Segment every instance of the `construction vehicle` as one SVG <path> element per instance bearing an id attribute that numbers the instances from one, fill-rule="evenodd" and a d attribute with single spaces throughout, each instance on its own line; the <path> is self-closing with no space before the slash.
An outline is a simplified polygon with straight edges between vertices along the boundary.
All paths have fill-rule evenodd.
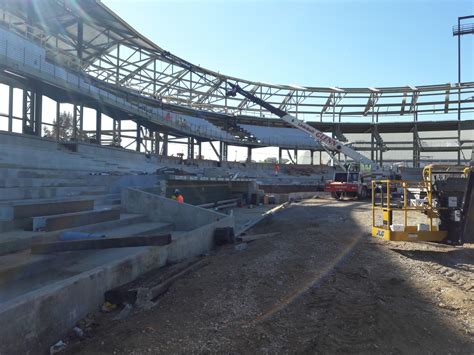
<path id="1" fill-rule="evenodd" d="M 468 224 L 474 222 L 473 216 L 473 188 L 474 176 L 471 167 L 451 165 L 428 165 L 423 170 L 423 181 L 395 180 L 386 180 L 372 181 L 372 236 L 393 241 L 422 241 L 441 242 L 454 245 L 460 245 L 473 239 L 468 230 Z"/>
<path id="2" fill-rule="evenodd" d="M 391 171 L 388 172 L 384 171 L 374 162 L 349 146 L 327 135 L 315 128 L 282 110 L 273 106 L 252 94 L 242 89 L 239 85 L 227 82 L 231 89 L 227 91 L 226 96 L 234 96 L 238 93 L 274 114 L 290 125 L 308 134 L 316 140 L 329 155 L 332 161 L 341 167 L 343 171 L 336 171 L 333 180 L 325 184 L 325 191 L 330 192 L 333 197 L 337 199 L 341 199 L 345 197 L 364 199 L 370 194 L 371 187 L 370 182 L 375 173 L 381 176 L 391 175 Z M 337 158 L 341 154 L 354 160 L 349 164 L 344 164 Z"/>

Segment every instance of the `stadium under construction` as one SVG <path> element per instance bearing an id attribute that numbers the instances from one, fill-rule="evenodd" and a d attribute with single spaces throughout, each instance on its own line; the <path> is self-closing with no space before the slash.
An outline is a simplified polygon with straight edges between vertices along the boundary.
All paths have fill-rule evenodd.
<path id="1" fill-rule="evenodd" d="M 472 291 L 472 237 L 474 201 L 472 163 L 474 151 L 474 81 L 392 87 L 327 87 L 271 84 L 228 76 L 194 64 L 158 46 L 98 0 L 55 0 L 33 1 L 0 0 L 0 284 L 0 354 L 69 350 L 89 353 L 97 350 L 96 332 L 106 339 L 106 330 L 94 330 L 80 322 L 101 309 L 116 314 L 119 308 L 145 309 L 174 284 L 185 276 L 189 282 L 199 267 L 217 268 L 219 253 L 232 251 L 232 260 L 246 252 L 260 260 L 257 247 L 279 242 L 293 243 L 290 230 L 279 236 L 277 216 L 304 215 L 313 210 L 321 225 L 301 226 L 309 244 L 317 241 L 336 227 L 322 223 L 336 217 L 344 230 L 336 262 L 309 267 L 323 279 L 343 260 L 342 253 L 359 245 L 360 235 L 376 234 L 382 239 L 370 238 L 382 254 L 399 241 L 436 241 L 463 244 L 466 257 L 457 280 L 464 280 L 460 298 Z M 260 323 L 284 309 L 288 310 L 316 284 L 311 273 L 296 287 L 290 280 L 278 282 L 278 302 L 268 310 L 267 303 L 255 312 Z M 175 336 L 170 333 L 161 342 L 150 346 L 155 352 L 242 351 L 244 342 L 199 349 L 192 340 L 176 349 L 164 341 Z M 378 172 L 380 180 L 337 181 L 337 174 L 359 174 L 358 163 Z M 255 162 L 255 149 L 273 147 L 279 154 L 273 161 Z M 277 347 L 276 333 L 273 345 L 259 345 L 258 352 L 309 350 L 292 345 Z M 352 195 L 328 189 L 331 182 L 358 183 Z M 429 217 L 430 223 L 418 219 L 409 227 L 406 217 L 411 208 Z M 453 37 L 474 33 L 473 26 L 459 24 L 453 28 Z M 233 147 L 246 148 L 246 160 L 231 159 Z M 146 286 L 133 284 L 145 278 L 148 289 L 146 303 L 135 291 Z M 330 352 L 345 351 L 338 345 L 310 349 Z M 410 262 L 438 263 L 431 254 Z M 471 317 L 471 338 L 458 341 L 468 351 L 474 330 Z M 131 340 L 130 347 L 122 344 L 124 353 L 140 347 Z M 145 276 L 165 269 L 161 279 Z M 375 221 L 378 207 L 383 211 L 379 226 Z M 397 209 L 406 215 L 404 220 L 394 216 Z M 185 203 L 175 200 L 176 194 L 183 194 Z M 171 147 L 186 147 L 181 155 Z M 317 330 L 318 342 L 327 334 Z M 357 232 L 353 239 L 346 237 L 353 230 Z M 390 194 L 390 189 L 399 189 L 398 195 Z M 443 257 L 444 268 L 452 262 Z M 287 256 L 292 263 L 300 256 Z"/>

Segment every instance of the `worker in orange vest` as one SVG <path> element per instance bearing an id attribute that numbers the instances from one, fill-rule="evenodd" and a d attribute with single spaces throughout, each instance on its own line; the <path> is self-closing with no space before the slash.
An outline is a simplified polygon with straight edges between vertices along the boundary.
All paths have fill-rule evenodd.
<path id="1" fill-rule="evenodd" d="M 172 197 L 174 199 L 179 203 L 184 203 L 184 199 L 183 196 L 179 190 L 180 189 L 175 189 L 174 194 Z"/>

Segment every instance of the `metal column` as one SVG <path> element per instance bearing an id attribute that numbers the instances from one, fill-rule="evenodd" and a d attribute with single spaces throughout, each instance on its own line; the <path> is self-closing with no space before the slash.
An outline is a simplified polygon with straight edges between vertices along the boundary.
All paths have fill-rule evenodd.
<path id="1" fill-rule="evenodd" d="M 34 134 L 38 136 L 41 136 L 42 123 L 42 96 L 41 92 L 37 91 L 35 94 L 34 107 L 34 124 L 33 126 L 34 130 Z"/>
<path id="2" fill-rule="evenodd" d="M 74 104 L 73 111 L 73 133 L 72 137 L 74 141 L 75 141 L 79 140 L 82 136 L 83 128 L 83 116 L 84 112 L 83 105 L 81 104 Z"/>

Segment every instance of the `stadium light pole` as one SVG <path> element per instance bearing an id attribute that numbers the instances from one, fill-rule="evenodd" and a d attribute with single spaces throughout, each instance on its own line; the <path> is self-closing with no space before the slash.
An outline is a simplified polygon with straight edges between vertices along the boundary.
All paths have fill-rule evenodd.
<path id="1" fill-rule="evenodd" d="M 474 23 L 470 23 L 461 25 L 461 22 L 468 19 L 473 19 L 474 15 L 470 15 L 468 16 L 464 16 L 458 17 L 458 22 L 457 26 L 453 26 L 453 36 L 458 36 L 458 138 L 460 141 L 460 132 L 461 110 L 461 86 L 460 88 L 461 82 L 461 36 L 469 34 L 474 34 Z M 461 149 L 459 146 L 458 155 L 458 164 L 460 164 L 461 154 Z"/>

